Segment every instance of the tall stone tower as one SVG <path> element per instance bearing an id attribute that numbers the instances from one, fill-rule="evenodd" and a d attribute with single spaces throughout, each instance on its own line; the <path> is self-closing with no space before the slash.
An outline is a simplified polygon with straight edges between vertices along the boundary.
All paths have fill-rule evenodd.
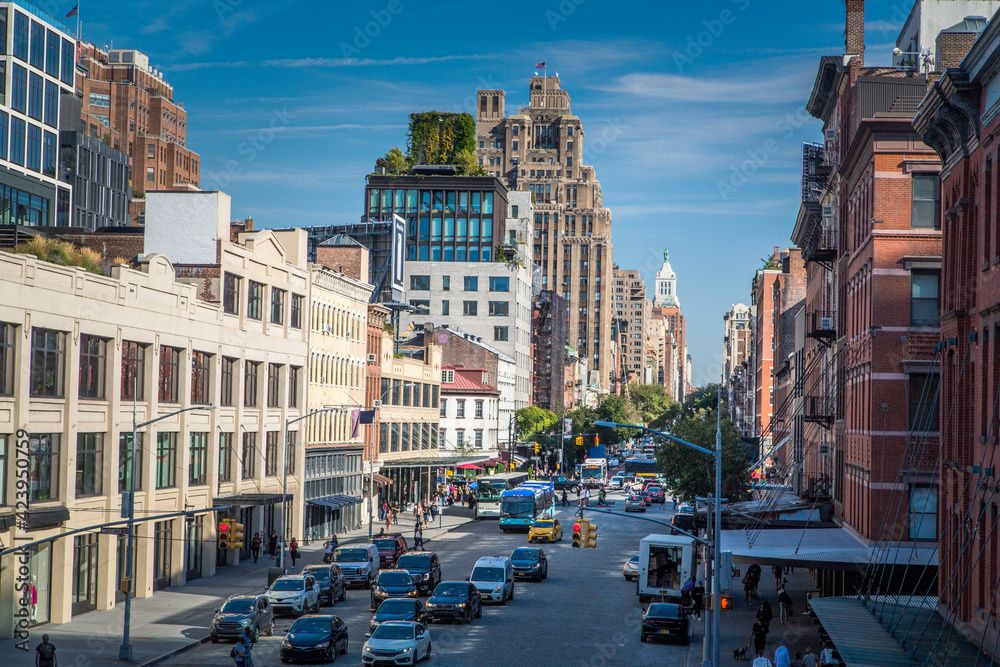
<path id="1" fill-rule="evenodd" d="M 677 298 L 676 285 L 676 275 L 669 262 L 669 251 L 664 249 L 664 260 L 660 270 L 658 272 L 655 280 L 656 290 L 654 300 L 654 305 L 658 307 L 673 307 L 680 308 L 679 299 Z"/>
<path id="2" fill-rule="evenodd" d="M 611 348 L 611 324 L 614 308 L 611 298 L 612 271 L 611 212 L 602 205 L 601 189 L 593 167 L 582 164 L 584 133 L 580 119 L 571 113 L 569 93 L 562 89 L 558 76 L 532 76 L 529 82 L 529 105 L 507 116 L 505 112 L 505 92 L 501 90 L 477 90 L 477 155 L 485 170 L 503 181 L 509 189 L 530 190 L 534 199 L 533 256 L 540 269 L 542 289 L 551 289 L 562 295 L 569 303 L 567 343 L 585 357 L 592 372 L 588 382 L 607 390 L 612 369 Z"/>

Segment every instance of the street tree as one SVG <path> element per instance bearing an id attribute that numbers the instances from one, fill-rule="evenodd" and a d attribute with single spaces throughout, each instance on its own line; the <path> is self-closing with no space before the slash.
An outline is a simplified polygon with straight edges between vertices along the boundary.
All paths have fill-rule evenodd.
<path id="1" fill-rule="evenodd" d="M 633 424 L 637 422 L 638 416 L 634 407 L 630 401 L 623 396 L 613 395 L 607 395 L 600 403 L 597 410 L 600 420 L 624 424 Z M 637 436 L 640 432 L 636 429 L 620 427 L 613 428 L 597 427 L 597 431 L 602 443 L 614 445 Z"/>
<path id="2" fill-rule="evenodd" d="M 516 410 L 517 427 L 523 438 L 536 434 L 550 433 L 558 424 L 560 419 L 557 415 L 550 411 L 536 406 L 530 406 Z"/>
<path id="3" fill-rule="evenodd" d="M 704 497 L 714 492 L 715 480 L 714 458 L 671 441 L 657 443 L 656 458 L 665 475 L 667 488 L 676 495 L 685 499 Z M 739 433 L 731 421 L 725 417 L 721 422 L 722 444 L 722 465 L 723 497 L 733 502 L 749 499 L 750 463 L 741 444 Z M 678 438 L 714 452 L 716 445 L 716 411 L 712 409 L 704 413 L 680 418 L 673 423 L 670 434 Z"/>
<path id="4" fill-rule="evenodd" d="M 629 386 L 629 399 L 634 407 L 639 418 L 643 424 L 656 429 L 662 428 L 679 412 L 681 405 L 673 400 L 661 384 L 636 384 Z"/>

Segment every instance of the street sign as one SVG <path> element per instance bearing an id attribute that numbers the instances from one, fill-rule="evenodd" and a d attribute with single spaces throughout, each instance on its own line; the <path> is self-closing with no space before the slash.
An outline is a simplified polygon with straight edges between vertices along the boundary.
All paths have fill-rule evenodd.
<path id="1" fill-rule="evenodd" d="M 128 533 L 128 527 L 102 527 L 100 533 L 106 535 L 126 536 Z"/>

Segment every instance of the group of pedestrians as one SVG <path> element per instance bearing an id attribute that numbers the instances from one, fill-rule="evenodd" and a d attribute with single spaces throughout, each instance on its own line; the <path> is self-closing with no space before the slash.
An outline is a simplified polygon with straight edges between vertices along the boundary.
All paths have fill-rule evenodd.
<path id="1" fill-rule="evenodd" d="M 276 531 L 272 530 L 267 539 L 267 555 L 271 560 L 277 560 L 284 549 L 284 544 L 279 545 L 279 539 Z M 254 563 L 258 562 L 261 549 L 264 543 L 263 538 L 263 534 L 259 532 L 255 532 L 251 542 L 251 553 Z M 298 544 L 296 538 L 293 536 L 288 544 L 288 550 L 291 561 L 292 567 L 295 567 L 295 562 L 298 557 Z"/>
<path id="2" fill-rule="evenodd" d="M 689 578 L 681 587 L 681 599 L 682 607 L 690 610 L 697 620 L 701 621 L 704 607 L 705 591 L 704 583 L 701 581 L 695 582 L 693 578 Z"/>

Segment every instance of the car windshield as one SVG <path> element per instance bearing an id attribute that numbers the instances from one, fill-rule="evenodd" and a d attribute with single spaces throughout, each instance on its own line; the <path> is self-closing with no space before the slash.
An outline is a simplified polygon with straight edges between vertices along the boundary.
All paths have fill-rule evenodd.
<path id="1" fill-rule="evenodd" d="M 271 591 L 300 591 L 304 589 L 304 580 L 300 579 L 279 579 L 274 581 L 271 587 Z"/>
<path id="2" fill-rule="evenodd" d="M 532 527 L 545 529 L 554 527 L 554 521 L 550 520 L 537 520 L 533 522 Z"/>
<path id="3" fill-rule="evenodd" d="M 537 561 L 539 557 L 537 549 L 525 548 L 515 549 L 511 557 L 512 560 L 531 561 Z"/>
<path id="4" fill-rule="evenodd" d="M 396 541 L 393 539 L 375 539 L 374 542 L 380 550 L 395 550 L 396 546 Z"/>
<path id="5" fill-rule="evenodd" d="M 647 617 L 668 618 L 675 618 L 679 616 L 679 608 L 677 605 L 668 603 L 652 603 L 647 612 Z"/>
<path id="6" fill-rule="evenodd" d="M 382 586 L 406 586 L 411 584 L 410 576 L 405 572 L 384 572 L 379 575 L 378 584 Z"/>
<path id="7" fill-rule="evenodd" d="M 425 569 L 430 567 L 430 556 L 412 555 L 404 555 L 397 560 L 397 567 L 404 569 L 415 568 L 413 569 L 421 568 Z"/>
<path id="8" fill-rule="evenodd" d="M 434 592 L 434 596 L 465 596 L 468 592 L 468 588 L 467 584 L 455 583 L 446 583 L 438 585 Z"/>
<path id="9" fill-rule="evenodd" d="M 504 581 L 504 572 L 503 568 L 493 567 L 476 567 L 473 572 L 471 579 L 474 581 Z"/>
<path id="10" fill-rule="evenodd" d="M 414 638 L 414 627 L 409 625 L 381 624 L 371 635 L 373 639 L 396 640 L 405 640 Z"/>
<path id="11" fill-rule="evenodd" d="M 289 633 L 322 633 L 330 630 L 330 623 L 327 619 L 317 618 L 302 618 L 295 621 L 289 629 Z"/>
<path id="12" fill-rule="evenodd" d="M 228 600 L 220 610 L 223 613 L 251 613 L 254 609 L 255 601 L 250 599 Z"/>
<path id="13" fill-rule="evenodd" d="M 415 609 L 415 602 L 411 600 L 399 599 L 391 599 L 383 602 L 379 607 L 376 616 L 380 616 L 388 614 L 397 615 L 414 613 Z"/>
<path id="14" fill-rule="evenodd" d="M 368 557 L 368 550 L 357 548 L 346 548 L 344 549 L 338 549 L 335 553 L 335 560 L 338 562 L 358 562 L 367 561 Z"/>
<path id="15" fill-rule="evenodd" d="M 323 567 L 318 568 L 307 568 L 303 570 L 303 572 L 315 577 L 318 581 L 326 581 L 330 579 L 330 572 L 329 568 Z"/>

